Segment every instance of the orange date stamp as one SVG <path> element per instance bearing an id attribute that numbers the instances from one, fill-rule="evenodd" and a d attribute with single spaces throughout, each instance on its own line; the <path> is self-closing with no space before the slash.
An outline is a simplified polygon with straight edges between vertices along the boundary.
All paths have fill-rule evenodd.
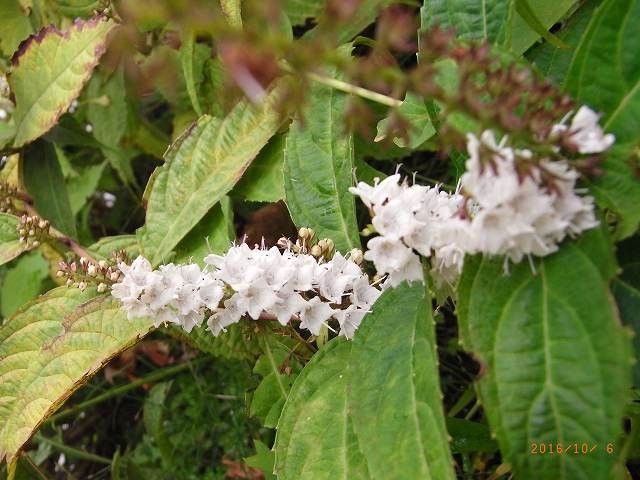
<path id="1" fill-rule="evenodd" d="M 529 453 L 532 455 L 588 455 L 603 452 L 610 455 L 615 453 L 616 447 L 614 443 L 609 443 L 601 445 L 596 443 L 584 442 L 563 443 L 555 442 L 548 442 L 544 443 L 540 442 L 531 442 Z"/>

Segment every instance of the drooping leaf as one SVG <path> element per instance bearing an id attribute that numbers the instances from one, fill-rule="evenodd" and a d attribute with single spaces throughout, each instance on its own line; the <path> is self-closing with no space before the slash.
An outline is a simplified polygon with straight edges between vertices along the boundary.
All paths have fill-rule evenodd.
<path id="1" fill-rule="evenodd" d="M 311 360 L 296 379 L 287 400 L 278 424 L 275 444 L 276 458 L 276 473 L 280 480 L 354 478 L 363 480 L 369 478 L 366 461 L 359 449 L 358 442 L 353 427 L 347 399 L 348 385 L 347 369 L 350 364 L 351 342 L 341 338 L 336 338 L 323 347 Z"/>
<path id="2" fill-rule="evenodd" d="M 261 343 L 263 354 L 258 360 L 254 368 L 254 373 L 261 375 L 263 379 L 253 394 L 250 409 L 251 415 L 256 416 L 265 427 L 275 428 L 294 380 L 299 371 L 300 366 L 288 345 L 279 341 L 277 337 L 270 336 L 264 338 Z"/>
<path id="3" fill-rule="evenodd" d="M 486 39 L 492 43 L 508 45 L 511 51 L 519 55 L 523 53 L 537 41 L 541 35 L 532 27 L 530 18 L 523 18 L 515 8 L 510 12 L 512 2 L 508 0 L 488 0 L 480 2 L 471 2 L 464 0 L 434 0 L 426 2 L 421 11 L 423 31 L 435 25 L 454 28 L 460 37 L 469 40 L 477 40 Z M 535 16 L 539 23 L 537 30 L 541 27 L 548 29 L 564 16 L 576 2 L 572 0 L 540 0 L 531 4 Z"/>
<path id="4" fill-rule="evenodd" d="M 71 208 L 67 189 L 54 145 L 41 139 L 28 147 L 23 158 L 22 169 L 25 187 L 34 200 L 35 207 L 40 215 L 51 222 L 53 226 L 62 232 L 73 237 L 77 236 L 75 220 Z"/>
<path id="5" fill-rule="evenodd" d="M 8 270 L 2 281 L 0 296 L 0 312 L 3 318 L 9 317 L 22 305 L 36 297 L 41 291 L 43 280 L 48 277 L 49 271 L 48 264 L 42 257 L 39 252 L 35 251 L 24 256 L 17 260 L 14 266 Z"/>
<path id="6" fill-rule="evenodd" d="M 105 49 L 107 36 L 116 24 L 103 16 L 97 16 L 88 20 L 78 20 L 65 31 L 61 31 L 53 26 L 46 27 L 37 34 L 24 41 L 12 59 L 13 66 L 8 80 L 16 100 L 16 109 L 14 113 L 16 128 L 14 146 L 19 147 L 33 140 L 48 131 L 56 122 L 61 115 L 67 111 L 73 99 L 77 97 Z"/>
<path id="7" fill-rule="evenodd" d="M 129 347 L 150 330 L 151 323 L 148 319 L 128 320 L 119 302 L 104 295 L 89 301 L 96 291 L 87 290 L 83 294 L 76 289 L 58 287 L 21 309 L 0 328 L 0 431 L 0 458 L 12 459 L 41 423 L 52 413 L 90 376 L 115 355 Z"/>
<path id="8" fill-rule="evenodd" d="M 616 441 L 621 431 L 622 417 L 630 382 L 631 356 L 629 335 L 621 328 L 608 286 L 616 267 L 610 241 L 601 228 L 584 234 L 579 242 L 566 242 L 556 254 L 535 261 L 535 275 L 527 261 L 511 266 L 509 275 L 504 275 L 502 259 L 469 258 L 465 266 L 458 293 L 459 320 L 465 348 L 474 353 L 483 366 L 484 373 L 478 381 L 481 398 L 492 430 L 496 435 L 504 459 L 509 462 L 516 477 L 546 480 L 609 479 L 617 457 L 604 451 L 605 444 Z M 568 447 L 575 442 L 599 446 L 591 455 L 531 455 L 530 445 L 537 442 L 559 444 Z"/>
<path id="9" fill-rule="evenodd" d="M 194 110 L 199 117 L 204 113 L 201 104 L 198 93 L 201 85 L 204 79 L 204 69 L 206 61 L 211 55 L 210 49 L 206 46 L 195 41 L 195 33 L 191 32 L 186 32 L 180 50 L 180 57 L 186 88 Z"/>
<path id="10" fill-rule="evenodd" d="M 21 41 L 27 38 L 33 31 L 29 18 L 21 8 L 18 0 L 5 0 L 0 3 L 0 24 L 4 26 L 0 32 L 0 49 L 6 57 L 14 53 Z"/>
<path id="11" fill-rule="evenodd" d="M 603 206 L 612 209 L 620 218 L 618 233 L 620 237 L 627 237 L 636 230 L 640 221 L 640 185 L 635 148 L 640 144 L 640 62 L 634 52 L 640 39 L 640 31 L 632 26 L 640 14 L 640 0 L 606 0 L 594 15 L 574 55 L 565 84 L 565 89 L 579 101 L 604 114 L 601 122 L 604 129 L 615 134 L 617 143 L 616 148 L 611 151 L 602 166 L 604 174 L 593 180 L 591 187 L 597 201 Z M 613 55 L 611 51 L 620 53 Z"/>
<path id="12" fill-rule="evenodd" d="M 223 121 L 204 115 L 177 140 L 165 155 L 166 163 L 157 169 L 145 195 L 148 200 L 146 224 L 138 233 L 144 254 L 155 264 L 161 262 L 202 218 L 236 183 L 260 150 L 277 130 L 283 120 L 274 107 L 282 89 L 277 86 L 257 108 L 242 100 Z"/>
<path id="13" fill-rule="evenodd" d="M 556 34 L 562 41 L 571 47 L 567 49 L 558 48 L 552 44 L 545 42 L 535 45 L 527 52 L 526 56 L 530 61 L 536 65 L 542 74 L 554 81 L 557 85 L 562 86 L 576 48 L 594 13 L 595 8 L 601 3 L 601 0 L 587 0 L 578 10 L 563 22 L 561 30 Z"/>
<path id="14" fill-rule="evenodd" d="M 245 173 L 232 192 L 232 195 L 248 201 L 257 202 L 276 202 L 285 198 L 283 170 L 284 161 L 285 135 L 275 135 L 261 151 Z"/>
<path id="15" fill-rule="evenodd" d="M 339 122 L 344 112 L 346 98 L 343 94 L 323 85 L 313 85 L 303 120 L 295 119 L 286 138 L 284 172 L 285 202 L 297 227 L 310 226 L 315 230 L 319 238 L 328 237 L 334 241 L 337 250 L 344 252 L 360 246 L 358 230 L 355 215 L 355 204 L 354 197 L 347 189 L 352 185 L 351 174 L 354 163 L 353 135 L 346 135 Z"/>
<path id="16" fill-rule="evenodd" d="M 1 265 L 10 261 L 25 251 L 26 245 L 19 242 L 18 224 L 20 224 L 20 220 L 15 216 L 5 213 L 0 213 L 0 265 Z"/>
<path id="17" fill-rule="evenodd" d="M 431 312 L 431 304 L 425 284 L 417 282 L 411 285 L 403 284 L 396 288 L 386 290 L 376 302 L 356 333 L 349 362 L 349 405 L 360 448 L 367 462 L 372 479 L 413 478 L 445 480 L 455 478 L 441 399 L 434 328 Z"/>
<path id="18" fill-rule="evenodd" d="M 636 359 L 640 358 L 640 237 L 635 236 L 620 243 L 617 248 L 618 252 L 618 260 L 622 269 L 621 274 L 613 280 L 611 288 L 616 300 L 621 319 L 625 324 L 632 328 L 635 334 L 633 338 L 634 353 Z M 640 387 L 640 363 L 636 360 L 634 367 L 634 386 Z"/>

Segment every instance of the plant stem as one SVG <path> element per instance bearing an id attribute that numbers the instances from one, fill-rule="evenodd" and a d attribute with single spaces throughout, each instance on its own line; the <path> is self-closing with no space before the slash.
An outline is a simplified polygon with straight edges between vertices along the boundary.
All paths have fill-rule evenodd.
<path id="1" fill-rule="evenodd" d="M 47 443 L 60 452 L 70 457 L 91 462 L 109 465 L 111 464 L 111 459 L 68 446 L 56 440 L 37 434 L 34 438 L 35 442 Z"/>
<path id="2" fill-rule="evenodd" d="M 311 72 L 306 72 L 306 77 L 313 81 L 346 93 L 356 95 L 361 97 L 389 107 L 398 108 L 402 103 L 402 101 L 397 99 L 368 89 L 354 85 L 344 81 Z M 283 70 L 289 73 L 295 73 L 293 69 L 285 62 L 280 62 L 279 65 Z"/>
<path id="3" fill-rule="evenodd" d="M 203 356 L 202 358 L 157 370 L 152 372 L 144 377 L 123 385 L 110 389 L 103 393 L 95 397 L 80 403 L 63 411 L 51 416 L 46 422 L 53 423 L 74 415 L 90 407 L 127 392 L 148 383 L 152 383 L 174 375 L 199 363 L 205 359 Z"/>

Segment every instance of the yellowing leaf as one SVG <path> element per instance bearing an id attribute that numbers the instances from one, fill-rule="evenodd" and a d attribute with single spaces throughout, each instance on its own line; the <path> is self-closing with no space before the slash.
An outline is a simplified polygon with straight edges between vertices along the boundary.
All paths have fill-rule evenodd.
<path id="1" fill-rule="evenodd" d="M 79 19 L 67 30 L 61 31 L 53 26 L 46 27 L 23 42 L 12 58 L 12 68 L 9 78 L 9 82 L 16 101 L 16 109 L 14 115 L 16 130 L 14 146 L 19 147 L 33 140 L 48 131 L 67 110 L 72 101 L 77 97 L 105 49 L 106 37 L 115 24 L 102 15 L 85 21 Z"/>
<path id="2" fill-rule="evenodd" d="M 18 229 L 19 219 L 12 215 L 4 213 L 0 213 L 0 265 L 8 262 L 22 253 L 26 248 L 25 244 L 19 242 L 19 238 Z"/>
<path id="3" fill-rule="evenodd" d="M 0 459 L 7 457 L 9 463 L 41 423 L 63 403 L 86 379 L 100 368 L 110 359 L 134 343 L 151 329 L 151 324 L 147 319 L 128 320 L 120 304 L 110 297 L 103 296 L 90 300 L 94 292 L 58 287 L 20 310 L 0 328 Z"/>

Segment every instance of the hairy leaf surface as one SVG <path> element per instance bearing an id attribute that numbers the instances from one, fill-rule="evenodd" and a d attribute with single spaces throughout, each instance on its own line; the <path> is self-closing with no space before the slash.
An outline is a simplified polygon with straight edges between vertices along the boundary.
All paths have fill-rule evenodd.
<path id="1" fill-rule="evenodd" d="M 348 383 L 347 368 L 350 362 L 351 342 L 337 337 L 315 354 L 296 379 L 287 400 L 278 424 L 275 446 L 276 456 L 276 471 L 278 478 L 283 480 L 312 479 L 369 479 L 366 462 L 359 448 L 353 427 L 347 400 Z"/>
<path id="2" fill-rule="evenodd" d="M 376 302 L 356 333 L 349 362 L 349 405 L 360 447 L 367 461 L 371 477 L 375 479 L 390 479 L 413 478 L 443 480 L 455 478 L 441 399 L 434 328 L 431 312 L 431 303 L 424 284 L 416 282 L 410 286 L 405 283 L 394 289 L 386 290 Z"/>
<path id="3" fill-rule="evenodd" d="M 145 193 L 148 200 L 146 224 L 138 233 L 144 254 L 154 265 L 162 262 L 176 246 L 221 198 L 230 191 L 262 148 L 277 130 L 283 119 L 273 107 L 281 92 L 281 88 L 275 88 L 259 107 L 253 106 L 246 101 L 240 102 L 222 122 L 209 116 L 203 116 L 176 141 L 165 155 L 166 163 L 155 171 Z"/>
<path id="4" fill-rule="evenodd" d="M 96 292 L 89 290 L 82 293 L 75 289 L 58 287 L 21 309 L 0 328 L 0 458 L 12 458 L 42 422 L 62 404 L 86 379 L 100 368 L 111 358 L 134 343 L 150 330 L 151 324 L 148 319 L 127 320 L 126 315 L 119 302 L 103 296 L 90 300 Z"/>
<path id="5" fill-rule="evenodd" d="M 323 85 L 314 85 L 310 93 L 310 98 L 303 121 L 299 119 L 294 120 L 286 140 L 284 174 L 286 202 L 294 222 L 298 227 L 309 226 L 315 230 L 319 238 L 329 237 L 334 241 L 337 250 L 344 252 L 360 246 L 359 235 L 355 214 L 355 197 L 347 190 L 352 184 L 351 176 L 354 164 L 354 152 L 352 135 L 345 135 L 341 123 L 341 118 L 344 112 L 346 96 L 343 94 Z"/>
<path id="6" fill-rule="evenodd" d="M 107 36 L 115 24 L 102 15 L 88 20 L 76 20 L 67 30 L 61 31 L 53 26 L 46 27 L 22 43 L 12 59 L 13 67 L 8 80 L 17 103 L 14 117 L 16 128 L 14 146 L 19 147 L 47 132 L 68 109 L 73 99 L 77 97 L 105 49 Z"/>
<path id="7" fill-rule="evenodd" d="M 618 438 L 630 378 L 631 358 L 629 335 L 622 329 L 607 285 L 616 268 L 609 238 L 599 229 L 587 233 L 579 242 L 564 244 L 558 253 L 535 261 L 535 275 L 527 261 L 511 266 L 509 275 L 504 275 L 502 258 L 494 260 L 471 257 L 466 261 L 459 291 L 459 316 L 465 348 L 473 352 L 484 367 L 479 383 L 481 398 L 502 453 L 517 477 L 555 480 L 608 479 L 617 456 L 605 452 L 604 446 Z M 531 443 L 551 443 L 568 447 L 577 442 L 600 446 L 590 455 L 531 455 Z"/>

